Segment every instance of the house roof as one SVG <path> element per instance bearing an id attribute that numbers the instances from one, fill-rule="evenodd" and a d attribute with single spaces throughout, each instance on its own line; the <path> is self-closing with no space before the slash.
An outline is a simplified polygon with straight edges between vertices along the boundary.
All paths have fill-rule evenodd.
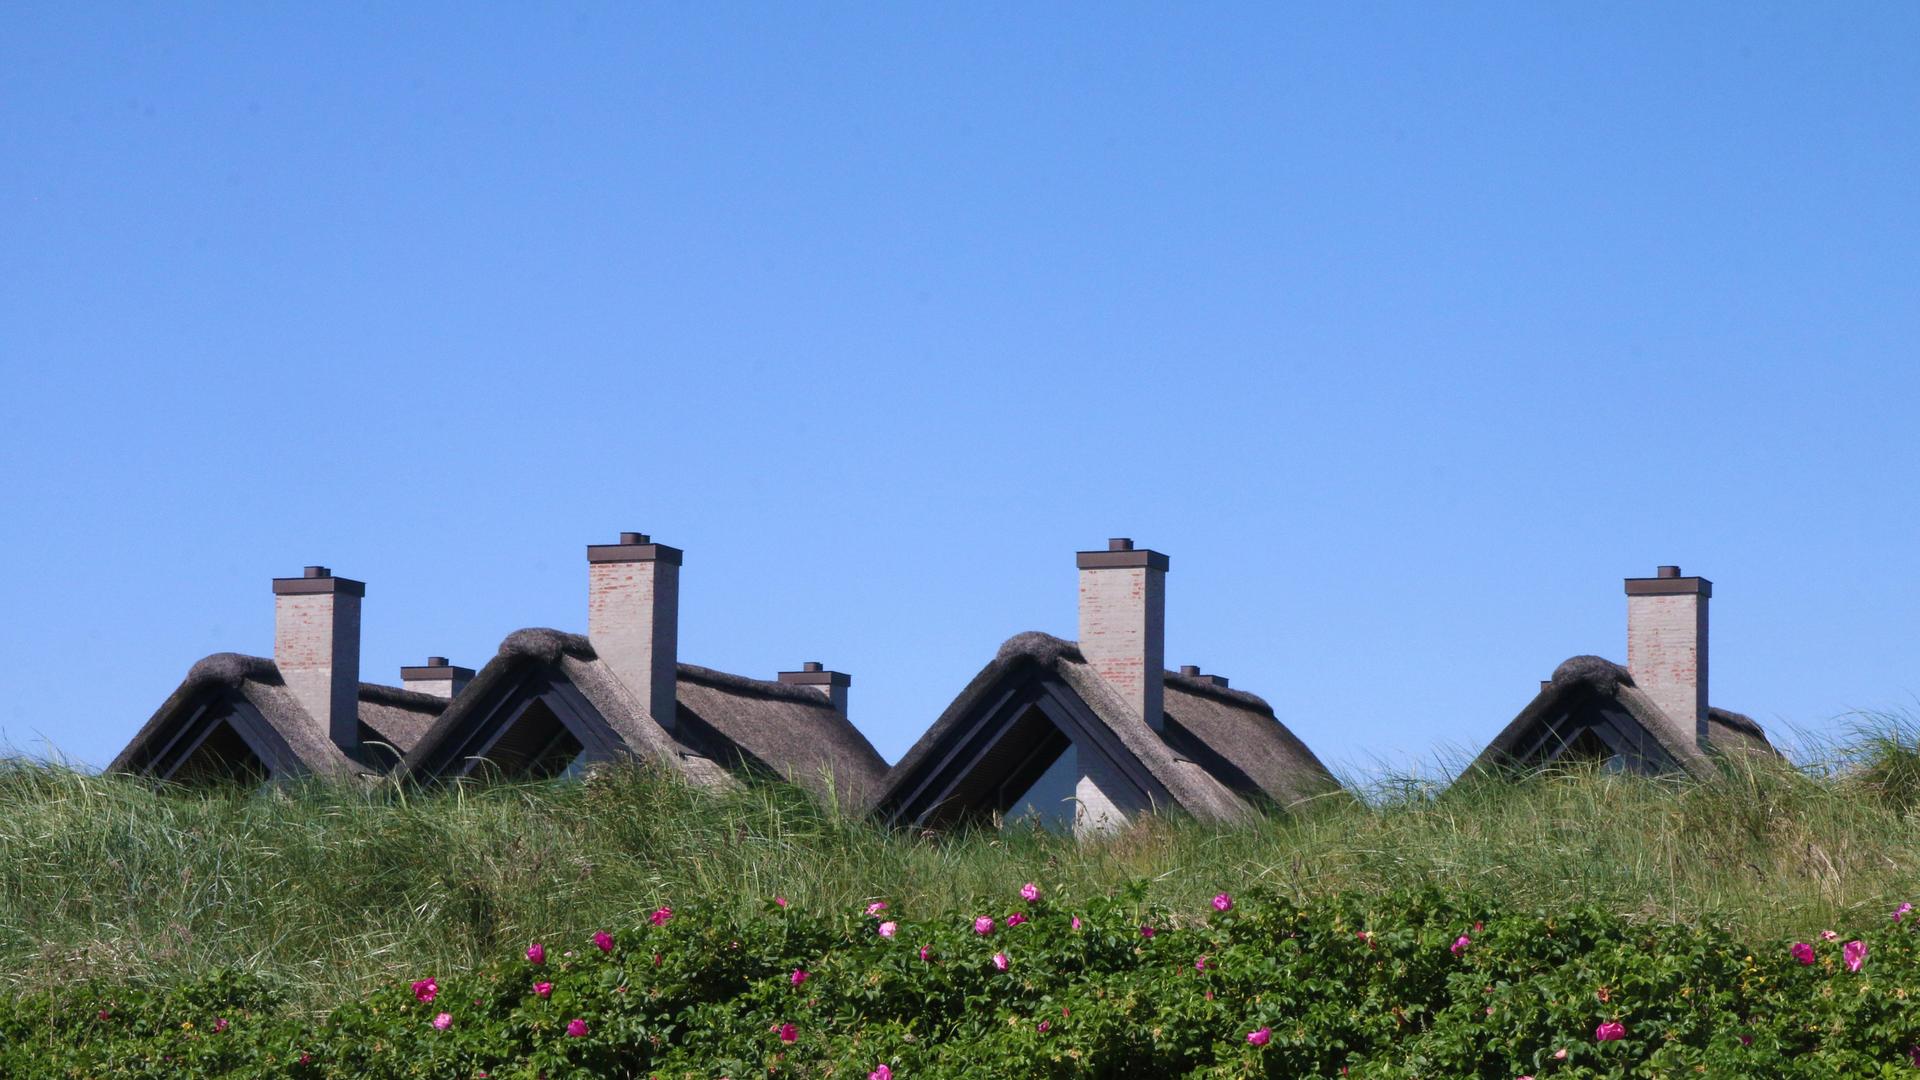
<path id="1" fill-rule="evenodd" d="M 344 775 L 381 769 L 382 763 L 365 754 L 365 760 L 350 757 L 333 742 L 324 724 L 309 715 L 287 687 L 272 659 L 222 652 L 202 659 L 191 667 L 186 677 L 114 760 L 108 771 L 151 773 L 157 768 L 169 774 L 186 748 L 182 741 L 197 738 L 207 724 L 225 721 L 236 728 L 272 775 Z M 389 744 L 402 753 L 415 742 L 447 704 L 445 699 L 384 685 L 360 683 L 358 693 L 362 740 Z"/>
<path id="2" fill-rule="evenodd" d="M 1636 684 L 1627 668 L 1597 656 L 1581 655 L 1565 660 L 1533 699 L 1490 743 L 1469 769 L 1502 768 L 1549 763 L 1590 729 L 1604 730 L 1609 746 L 1641 771 L 1684 771 L 1693 776 L 1706 776 L 1714 768 L 1709 752 L 1758 752 L 1778 756 L 1758 724 L 1749 717 L 1718 708 L 1708 709 L 1706 749 L 1701 747 L 1692 726 L 1672 719 Z"/>
<path id="3" fill-rule="evenodd" d="M 605 750 L 665 762 L 702 787 L 726 787 L 733 782 L 729 765 L 764 770 L 823 797 L 830 793 L 844 808 L 860 809 L 886 766 L 867 740 L 822 695 L 807 688 L 748 678 L 687 664 L 677 665 L 677 732 L 666 731 L 598 656 L 586 636 L 548 629 L 528 629 L 507 636 L 500 649 L 408 753 L 401 770 L 422 780 L 443 775 L 473 752 L 510 699 L 547 680 L 561 680 L 579 695 L 583 718 L 595 718 L 607 728 Z"/>
<path id="4" fill-rule="evenodd" d="M 998 736 L 983 727 L 1004 721 L 1003 704 L 1024 688 L 1051 684 L 1073 695 L 1093 724 L 1086 733 L 1125 769 L 1134 769 L 1148 796 L 1210 821 L 1248 818 L 1254 801 L 1269 799 L 1284 805 L 1339 786 L 1322 764 L 1279 723 L 1266 703 L 1256 696 L 1169 672 L 1166 679 L 1166 733 L 1153 730 L 1086 661 L 1076 643 L 1031 631 L 1009 639 L 887 775 L 874 802 L 877 810 L 896 821 L 922 821 L 961 796 L 966 770 L 995 768 L 997 760 L 984 746 Z"/>

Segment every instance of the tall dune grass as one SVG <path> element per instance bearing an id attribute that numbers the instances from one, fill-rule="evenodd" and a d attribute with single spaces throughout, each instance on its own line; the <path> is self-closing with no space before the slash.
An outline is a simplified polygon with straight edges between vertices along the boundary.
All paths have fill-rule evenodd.
<path id="1" fill-rule="evenodd" d="M 1193 910 L 1214 893 L 1266 885 L 1296 898 L 1433 883 L 1459 894 L 1531 909 L 1595 902 L 1639 918 L 1721 924 L 1760 943 L 1884 920 L 1894 903 L 1920 893 L 1920 735 L 1911 724 L 1880 723 L 1819 769 L 1733 765 L 1713 780 L 1648 779 L 1589 769 L 1545 773 L 1519 782 L 1466 781 L 1444 789 L 1392 782 L 1240 828 L 1151 819 L 1100 843 L 1078 843 L 1037 831 L 921 836 L 836 817 L 779 784 L 709 795 L 647 770 L 611 770 L 589 780 L 423 792 L 310 784 L 254 793 L 159 791 L 138 782 L 27 762 L 0 764 L 0 977 L 16 987 L 91 977 L 146 983 L 238 967 L 281 982 L 316 1009 L 359 993 L 375 981 L 460 970 L 537 937 L 579 940 L 596 928 L 633 923 L 661 904 L 760 906 L 777 893 L 796 904 L 852 907 L 880 897 L 915 915 L 966 914 L 1025 880 L 1041 880 L 1053 894 L 1093 895 L 1143 877 L 1158 896 Z"/>

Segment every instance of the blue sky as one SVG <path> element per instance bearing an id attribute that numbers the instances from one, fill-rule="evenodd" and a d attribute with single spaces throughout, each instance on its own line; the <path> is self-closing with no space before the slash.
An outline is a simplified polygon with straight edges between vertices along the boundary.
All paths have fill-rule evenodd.
<path id="1" fill-rule="evenodd" d="M 1670 562 L 1713 579 L 1712 698 L 1777 730 L 1842 731 L 1849 710 L 1912 707 L 1920 681 L 1915 405 L 1920 396 L 1920 7 L 1889 5 L 868 6 L 77 5 L 14 6 L 0 42 L 0 559 L 0 732 L 14 746 L 104 765 L 202 654 L 272 650 L 270 579 L 316 562 L 367 582 L 364 675 L 386 681 L 431 652 L 477 666 L 517 627 L 585 628 L 585 546 L 633 529 L 683 548 L 682 659 L 764 676 L 813 658 L 853 674 L 852 717 L 892 761 L 1013 632 L 1074 633 L 1074 551 L 1122 534 L 1170 554 L 1168 660 L 1222 672 L 1260 695 L 1331 764 L 1355 770 L 1431 768 L 1441 750 L 1476 751 L 1569 654 L 1625 655 L 1622 580 Z"/>

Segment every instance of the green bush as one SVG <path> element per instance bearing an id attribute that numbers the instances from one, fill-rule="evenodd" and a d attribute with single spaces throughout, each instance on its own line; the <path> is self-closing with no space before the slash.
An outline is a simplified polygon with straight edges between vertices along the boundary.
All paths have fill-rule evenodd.
<path id="1" fill-rule="evenodd" d="M 1813 961 L 1803 965 L 1789 940 L 1750 950 L 1720 929 L 1631 921 L 1595 908 L 1519 914 L 1461 901 L 1432 888 L 1296 902 L 1271 892 L 1167 911 L 1138 883 L 1109 896 L 1072 899 L 1045 882 L 1031 902 L 1009 885 L 1003 895 L 977 902 L 971 917 L 897 910 L 812 910 L 798 904 L 689 903 L 601 940 L 544 941 L 541 963 L 516 954 L 462 973 L 428 970 L 315 1017 L 262 979 L 230 974 L 154 989 L 84 983 L 25 992 L 0 1004 L 0 1076 L 263 1075 L 383 1077 L 770 1076 L 871 1077 L 885 1064 L 893 1077 L 1419 1077 L 1912 1076 L 1920 1042 L 1920 953 L 1907 916 L 1864 932 L 1808 941 Z M 1857 971 L 1845 961 L 1850 939 L 1867 947 Z M 1624 1037 L 1603 1041 L 1595 1033 L 1617 1023 Z"/>

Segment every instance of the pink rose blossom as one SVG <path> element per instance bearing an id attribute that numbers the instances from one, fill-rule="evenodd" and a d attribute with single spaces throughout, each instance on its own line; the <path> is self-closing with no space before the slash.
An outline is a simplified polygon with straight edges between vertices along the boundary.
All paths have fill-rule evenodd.
<path id="1" fill-rule="evenodd" d="M 535 983 L 533 989 L 535 994 L 538 998 L 545 999 L 549 998 L 553 989 L 553 983 L 543 981 Z"/>
<path id="2" fill-rule="evenodd" d="M 652 913 L 649 917 L 649 921 L 656 927 L 664 926 L 673 916 L 673 912 L 670 906 L 663 905 Z"/>
<path id="3" fill-rule="evenodd" d="M 1040 891 L 1035 883 L 1029 881 L 1020 888 L 1019 893 L 1023 899 L 1029 902 L 1036 902 L 1040 897 Z"/>
<path id="4" fill-rule="evenodd" d="M 98 1010 L 97 1017 L 98 1021 L 104 1022 L 110 1019 L 111 1013 L 105 1009 Z"/>
<path id="5" fill-rule="evenodd" d="M 790 976 L 790 983 L 794 986 L 799 986 L 805 983 L 810 977 L 810 973 L 802 969 L 795 969 Z"/>
<path id="6" fill-rule="evenodd" d="M 974 919 L 973 928 L 975 933 L 982 936 L 991 935 L 995 928 L 995 921 L 990 917 L 982 916 Z"/>
<path id="7" fill-rule="evenodd" d="M 1015 913 L 1008 916 L 1005 921 L 1005 925 L 1010 928 L 1020 925 L 1028 920 L 1027 916 L 1022 913 Z"/>
<path id="8" fill-rule="evenodd" d="M 931 949 L 929 945 L 922 945 L 918 952 L 919 959 L 926 961 L 930 959 L 931 953 Z"/>
<path id="9" fill-rule="evenodd" d="M 791 1044 L 797 1041 L 798 1034 L 797 1029 L 792 1023 L 783 1023 L 778 1029 L 778 1038 L 782 1043 Z"/>
<path id="10" fill-rule="evenodd" d="M 1560 1048 L 1552 1055 L 1555 1060 L 1565 1060 L 1568 1055 L 1568 1050 L 1564 1048 Z"/>
<path id="11" fill-rule="evenodd" d="M 1836 931 L 1830 930 L 1823 930 L 1820 935 L 1823 940 L 1831 942 L 1837 940 L 1840 936 Z"/>
<path id="12" fill-rule="evenodd" d="M 1457 956 L 1463 953 L 1471 944 L 1469 936 L 1462 934 L 1451 945 L 1450 950 L 1453 955 Z"/>
<path id="13" fill-rule="evenodd" d="M 1216 911 L 1224 913 L 1233 909 L 1233 901 L 1229 894 L 1223 892 L 1212 898 L 1212 905 Z"/>
<path id="14" fill-rule="evenodd" d="M 897 932 L 897 923 L 891 920 L 880 923 L 877 928 L 877 932 L 881 937 L 890 939 L 894 937 Z"/>
<path id="15" fill-rule="evenodd" d="M 1892 915 L 1892 920 L 1896 922 L 1901 921 L 1913 908 L 1913 904 L 1906 902 L 1901 902 Z"/>
<path id="16" fill-rule="evenodd" d="M 775 896 L 772 901 L 779 907 L 785 909 L 788 905 L 788 900 L 782 896 Z"/>
<path id="17" fill-rule="evenodd" d="M 1036 1029 L 1039 1033 L 1044 1034 L 1050 1031 L 1051 1025 L 1050 1021 L 1046 1020 L 1042 1020 L 1036 1025 Z"/>
<path id="18" fill-rule="evenodd" d="M 1815 953 L 1812 945 L 1805 942 L 1795 942 L 1790 950 L 1792 956 L 1802 965 L 1812 965 L 1815 961 Z"/>
<path id="19" fill-rule="evenodd" d="M 612 953 L 614 946 L 614 941 L 611 935 L 605 931 L 597 931 L 592 937 L 593 944 L 605 954 Z"/>
<path id="20" fill-rule="evenodd" d="M 1624 1038 L 1626 1033 L 1624 1025 L 1617 1021 L 1610 1021 L 1601 1024 L 1596 1028 L 1595 1037 L 1597 1041 L 1614 1041 Z"/>
<path id="21" fill-rule="evenodd" d="M 229 1025 L 227 1020 L 223 1017 L 217 1018 L 213 1026 L 214 1032 L 219 1033 L 226 1031 Z"/>
<path id="22" fill-rule="evenodd" d="M 411 984 L 412 991 L 417 1000 L 423 1003 L 431 1003 L 439 992 L 437 982 L 434 978 L 430 977 L 425 979 L 417 980 Z"/>
<path id="23" fill-rule="evenodd" d="M 1205 972 L 1208 968 L 1208 957 L 1203 955 L 1196 959 L 1194 966 L 1195 971 Z"/>
<path id="24" fill-rule="evenodd" d="M 437 1030 L 445 1031 L 451 1027 L 453 1019 L 450 1013 L 442 1012 L 435 1016 L 430 1024 Z"/>
<path id="25" fill-rule="evenodd" d="M 1008 970 L 1010 963 L 1008 956 L 1003 952 L 999 952 L 993 955 L 992 962 L 996 969 L 1002 972 Z"/>
<path id="26" fill-rule="evenodd" d="M 543 944 L 535 942 L 528 946 L 525 952 L 526 959 L 532 964 L 539 965 L 544 963 L 546 954 Z"/>
<path id="27" fill-rule="evenodd" d="M 1145 938 L 1151 938 L 1155 936 L 1156 930 L 1150 925 L 1141 925 L 1140 930 L 1141 936 Z"/>
<path id="28" fill-rule="evenodd" d="M 567 1023 L 566 1033 L 569 1038 L 578 1038 L 585 1037 L 588 1033 L 588 1026 L 584 1019 L 574 1018 Z"/>
<path id="29" fill-rule="evenodd" d="M 1246 1037 L 1246 1043 L 1255 1046 L 1266 1046 L 1271 1040 L 1271 1030 L 1266 1026 L 1249 1033 Z"/>
<path id="30" fill-rule="evenodd" d="M 1849 972 L 1858 972 L 1861 968 L 1867 955 L 1868 945 L 1862 940 L 1853 940 L 1843 946 L 1843 957 L 1845 965 Z"/>
<path id="31" fill-rule="evenodd" d="M 1081 929 L 1082 924 L 1080 918 L 1077 916 L 1073 916 L 1070 921 L 1070 928 L 1076 931 Z"/>
<path id="32" fill-rule="evenodd" d="M 871 917 L 877 916 L 888 908 L 888 904 L 882 901 L 878 901 L 868 905 L 866 909 L 866 914 Z"/>
<path id="33" fill-rule="evenodd" d="M 884 1063 L 869 1073 L 868 1080 L 892 1080 L 893 1076 L 891 1069 Z"/>

